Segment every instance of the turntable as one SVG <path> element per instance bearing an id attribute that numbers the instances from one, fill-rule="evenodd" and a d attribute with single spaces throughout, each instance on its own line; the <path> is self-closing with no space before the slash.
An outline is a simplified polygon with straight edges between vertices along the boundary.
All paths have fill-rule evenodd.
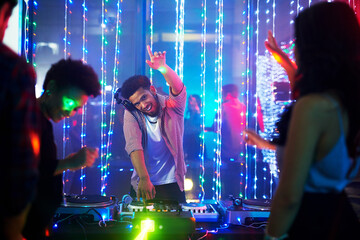
<path id="1" fill-rule="evenodd" d="M 271 199 L 235 199 L 239 201 L 220 201 L 220 205 L 223 210 L 226 217 L 225 221 L 229 224 L 238 225 L 248 225 L 255 222 L 263 222 L 267 220 L 270 214 Z"/>
<path id="2" fill-rule="evenodd" d="M 197 203 L 184 203 L 186 204 L 182 204 L 182 207 L 183 211 L 192 211 L 194 213 L 205 213 L 207 209 L 207 206 L 205 204 Z"/>
<path id="3" fill-rule="evenodd" d="M 243 208 L 248 209 L 253 209 L 264 211 L 270 211 L 271 203 L 271 199 L 244 199 L 242 203 Z"/>
<path id="4" fill-rule="evenodd" d="M 117 215 L 118 210 L 117 199 L 112 196 L 90 195 L 65 195 L 63 201 L 60 206 L 57 210 L 55 215 L 65 215 L 88 214 L 92 214 L 94 217 L 94 221 L 104 220 L 111 219 Z"/>
<path id="5" fill-rule="evenodd" d="M 219 214 L 217 212 L 211 204 L 199 203 L 184 203 L 186 204 L 182 204 L 182 210 L 184 211 L 188 211 L 192 212 L 194 217 L 196 220 L 196 222 L 217 222 L 219 218 Z"/>

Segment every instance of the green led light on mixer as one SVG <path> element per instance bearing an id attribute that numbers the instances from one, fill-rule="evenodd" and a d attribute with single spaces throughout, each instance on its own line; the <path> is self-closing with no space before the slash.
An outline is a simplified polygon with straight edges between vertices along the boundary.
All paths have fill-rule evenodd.
<path id="1" fill-rule="evenodd" d="M 154 232 L 155 228 L 155 224 L 154 220 L 148 219 L 144 220 L 142 220 L 141 223 L 141 231 L 144 232 L 142 231 L 147 232 Z"/>

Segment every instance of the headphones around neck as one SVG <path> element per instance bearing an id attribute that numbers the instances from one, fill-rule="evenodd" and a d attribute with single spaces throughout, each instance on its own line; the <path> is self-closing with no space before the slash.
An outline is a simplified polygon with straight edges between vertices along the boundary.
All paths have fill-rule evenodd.
<path id="1" fill-rule="evenodd" d="M 121 88 L 118 88 L 114 95 L 115 101 L 116 99 L 117 104 L 122 104 L 133 116 L 137 122 L 139 126 L 141 133 L 142 131 L 142 137 L 141 135 L 142 141 L 142 145 L 144 149 L 146 148 L 147 144 L 147 136 L 146 127 L 141 119 L 141 112 L 137 110 L 135 106 L 127 99 L 123 98 L 121 95 Z"/>
<path id="2" fill-rule="evenodd" d="M 122 104 L 127 110 L 131 112 L 135 110 L 137 110 L 133 104 L 127 99 L 123 98 L 121 95 L 121 88 L 118 88 L 114 95 L 115 101 L 116 99 L 117 104 Z"/>

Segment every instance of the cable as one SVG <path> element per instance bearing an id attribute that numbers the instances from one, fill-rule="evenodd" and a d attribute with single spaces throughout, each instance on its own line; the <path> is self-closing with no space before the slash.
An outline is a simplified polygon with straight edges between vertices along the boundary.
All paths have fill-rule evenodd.
<path id="1" fill-rule="evenodd" d="M 206 230 L 206 231 L 205 235 L 204 235 L 199 238 L 196 239 L 198 240 L 205 238 L 209 233 L 218 233 L 218 231 L 224 229 L 226 229 L 230 226 L 227 224 L 223 224 L 225 225 L 220 225 L 220 227 L 215 229 L 216 230 Z M 201 228 L 197 228 L 194 230 L 198 231 L 203 230 L 202 226 Z"/>
<path id="2" fill-rule="evenodd" d="M 79 218 L 75 218 L 75 221 L 78 223 L 82 230 L 84 235 L 85 240 L 87 240 L 86 231 L 84 226 L 82 225 L 78 219 Z"/>
<path id="3" fill-rule="evenodd" d="M 196 240 L 199 240 L 205 238 L 208 234 L 208 230 L 206 230 L 205 236 L 204 234 L 202 237 L 201 237 Z"/>
<path id="4" fill-rule="evenodd" d="M 101 220 L 103 220 L 103 218 L 101 214 L 94 208 L 90 208 L 85 214 L 87 214 L 92 210 L 98 215 Z"/>
<path id="5" fill-rule="evenodd" d="M 62 219 L 55 222 L 57 224 L 62 222 L 71 218 L 76 217 L 79 215 L 77 214 L 72 214 Z"/>
<path id="6" fill-rule="evenodd" d="M 83 221 L 81 217 L 82 216 L 86 214 L 72 214 L 62 219 L 55 222 L 55 224 L 58 224 L 67 220 L 70 219 L 74 218 L 74 219 L 76 222 L 81 228 L 84 235 L 84 239 L 87 240 L 87 237 L 85 228 L 81 222 L 79 221 Z"/>
<path id="7" fill-rule="evenodd" d="M 260 228 L 265 227 L 267 226 L 267 222 L 255 222 L 253 223 L 252 223 L 249 225 L 240 224 L 240 226 L 251 228 L 257 229 Z M 258 226 L 252 226 L 254 225 L 260 225 Z"/>

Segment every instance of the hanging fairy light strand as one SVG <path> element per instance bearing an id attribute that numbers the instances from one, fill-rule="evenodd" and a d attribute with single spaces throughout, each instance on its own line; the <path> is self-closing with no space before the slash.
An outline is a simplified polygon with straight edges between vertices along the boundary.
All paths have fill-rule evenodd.
<path id="1" fill-rule="evenodd" d="M 242 12 L 242 18 L 241 22 L 242 26 L 241 35 L 241 42 L 240 46 L 241 52 L 241 57 L 240 66 L 242 70 L 241 75 L 241 94 L 240 92 L 241 97 L 247 96 L 246 82 L 247 63 L 247 58 L 248 60 L 247 54 L 248 42 L 246 38 L 247 24 L 247 14 L 249 10 L 247 5 L 244 4 L 244 8 Z M 245 194 L 245 181 L 246 175 L 244 171 L 246 166 L 247 154 L 247 148 L 245 144 L 244 152 L 240 153 L 241 158 L 246 160 L 240 162 L 240 183 L 239 181 L 240 187 L 240 189 L 239 196 L 237 197 L 244 198 Z M 246 111 L 245 113 L 245 120 L 246 118 Z M 246 120 L 245 122 L 245 127 L 246 125 Z"/>
<path id="2" fill-rule="evenodd" d="M 121 31 L 120 27 L 121 23 L 121 12 L 122 14 L 121 6 L 122 0 L 118 0 L 117 3 L 116 25 L 115 40 L 114 64 L 113 71 L 113 84 L 112 86 L 113 94 L 115 94 L 115 92 L 118 87 L 118 82 L 119 64 L 120 48 L 119 50 L 120 44 L 120 37 Z M 107 142 L 106 153 L 107 163 L 112 155 L 111 150 L 112 142 L 112 138 L 114 126 L 114 120 L 116 112 L 115 111 L 116 102 L 114 97 L 112 97 L 110 114 L 109 125 L 108 137 Z"/>
<path id="3" fill-rule="evenodd" d="M 71 13 L 72 15 L 71 6 L 73 4 L 72 0 L 65 0 L 65 8 L 64 27 L 64 59 L 67 59 L 71 55 L 70 51 L 71 43 L 71 33 L 69 25 L 69 23 L 71 20 Z"/>
<path id="4" fill-rule="evenodd" d="M 106 130 L 107 126 L 106 121 L 107 123 L 106 116 L 106 97 L 107 71 L 106 73 L 107 65 L 106 59 L 107 57 L 107 45 L 108 43 L 106 38 L 107 32 L 107 21 L 106 17 L 107 9 L 106 4 L 109 0 L 102 0 L 101 17 L 101 76 L 101 145 L 100 149 L 101 169 L 101 195 L 106 197 L 106 193 L 108 170 L 108 163 L 106 153 L 106 145 L 107 135 Z"/>
<path id="5" fill-rule="evenodd" d="M 300 0 L 297 0 L 297 16 L 303 9 L 303 8 L 300 3 Z"/>
<path id="6" fill-rule="evenodd" d="M 249 126 L 249 110 L 250 90 L 250 73 L 249 69 L 250 63 L 250 26 L 251 8 L 250 1 L 247 1 L 247 16 L 246 37 L 246 127 L 248 130 Z M 244 194 L 245 198 L 249 198 L 249 190 L 248 192 L 249 186 L 249 164 L 250 166 L 249 152 L 247 151 L 248 147 L 246 145 L 245 164 L 245 181 Z M 258 12 L 256 12 L 256 17 L 258 22 Z M 255 30 L 258 31 L 258 29 Z"/>
<path id="7" fill-rule="evenodd" d="M 30 9 L 29 3 L 28 1 L 24 1 L 25 3 L 25 13 L 24 30 L 24 34 L 25 38 L 23 47 L 24 49 L 24 55 L 27 63 L 31 62 L 30 61 L 28 56 L 29 52 L 29 41 L 30 35 L 29 37 L 30 28 L 29 30 L 30 22 L 30 17 L 29 13 Z"/>
<path id="8" fill-rule="evenodd" d="M 257 156 L 257 148 L 255 144 L 254 149 L 254 154 L 250 160 L 249 158 L 249 160 L 254 167 L 253 175 L 248 173 L 248 177 L 252 175 L 255 177 L 252 180 L 253 186 L 249 192 L 248 196 L 252 198 L 256 199 L 257 179 L 257 172 L 256 174 L 257 168 L 257 160 L 256 162 Z M 258 66 L 259 58 L 259 25 L 260 21 L 259 17 L 260 13 L 260 2 L 261 1 L 257 0 L 256 17 L 256 37 L 255 35 L 256 41 L 255 45 L 256 49 L 255 56 L 256 66 Z M 256 97 L 257 99 L 256 92 L 253 96 L 253 99 L 250 99 L 250 94 L 247 95 L 249 96 L 248 103 L 248 107 L 251 103 L 255 102 L 257 108 L 257 104 Z M 250 113 L 249 115 L 247 112 L 248 116 L 247 122 L 251 121 L 254 119 L 250 119 Z M 248 85 L 249 89 L 251 88 L 250 83 L 249 81 Z M 255 119 L 255 124 L 256 126 L 257 122 Z M 268 14 L 267 10 L 266 9 L 266 14 Z M 255 129 L 257 129 L 256 127 L 255 125 Z M 251 196 L 250 194 L 251 191 Z"/>
<path id="9" fill-rule="evenodd" d="M 175 72 L 178 73 L 179 64 L 178 62 L 179 40 L 179 0 L 175 0 L 176 4 L 176 10 L 175 8 L 176 14 L 175 32 Z"/>
<path id="10" fill-rule="evenodd" d="M 207 8 L 207 0 L 202 0 L 202 15 L 201 13 L 202 21 L 201 46 L 202 51 L 201 52 L 201 75 L 200 73 L 201 81 L 201 91 L 202 89 L 201 98 L 201 126 L 200 147 L 200 152 L 199 156 L 200 160 L 200 171 L 199 180 L 201 191 L 199 194 L 199 198 L 202 203 L 205 197 L 205 191 L 204 187 L 205 179 L 204 180 L 205 172 L 205 138 L 204 134 L 205 130 L 205 103 L 206 95 L 205 97 L 206 75 L 206 40 Z"/>
<path id="11" fill-rule="evenodd" d="M 36 61 L 36 40 L 35 42 L 36 36 L 36 30 L 37 24 L 35 20 L 37 15 L 37 13 L 36 11 L 38 7 L 38 5 L 37 1 L 33 1 L 32 14 L 32 24 L 31 22 L 32 28 L 32 60 L 32 64 L 35 69 L 36 69 L 37 66 Z"/>
<path id="12" fill-rule="evenodd" d="M 82 6 L 82 10 L 83 14 L 82 15 L 82 62 L 87 65 L 87 52 L 88 54 L 87 45 L 87 34 L 86 30 L 88 18 L 87 20 L 87 14 L 88 8 L 87 10 L 86 0 L 83 0 Z M 86 102 L 82 108 L 81 135 L 80 134 L 81 143 L 81 148 L 86 147 L 86 126 L 87 108 L 87 104 Z M 84 193 L 86 189 L 86 181 L 85 183 L 86 177 L 86 168 L 82 167 L 80 173 L 81 190 L 81 194 L 85 194 Z"/>
<path id="13" fill-rule="evenodd" d="M 176 27 L 175 34 L 176 38 L 175 45 L 176 58 L 175 71 L 179 76 L 182 81 L 183 79 L 183 68 L 184 48 L 184 12 L 185 0 L 175 0 L 176 2 Z"/>
<path id="14" fill-rule="evenodd" d="M 216 147 L 214 159 L 215 166 L 215 170 L 213 180 L 214 184 L 213 191 L 214 191 L 213 196 L 213 200 L 217 201 L 221 200 L 221 176 L 220 172 L 221 164 L 221 138 L 222 116 L 222 73 L 223 43 L 223 0 L 216 0 L 215 2 L 217 9 L 216 21 L 216 25 L 215 36 L 216 34 L 215 43 L 215 85 L 217 92 L 217 99 L 215 100 L 217 108 L 216 125 Z"/>
<path id="15" fill-rule="evenodd" d="M 276 156 L 271 157 L 271 161 L 267 167 L 264 166 L 263 169 L 264 173 L 270 173 L 269 178 L 270 178 L 269 185 L 269 193 L 268 197 L 265 191 L 265 187 L 262 188 L 264 189 L 263 199 L 269 198 L 272 198 L 273 194 L 274 175 L 272 170 L 270 169 L 275 169 L 271 166 L 276 166 Z M 272 28 L 273 36 L 275 37 L 276 32 L 275 30 L 276 10 L 276 0 L 273 0 L 273 7 L 272 24 Z M 272 118 L 274 124 L 277 119 L 277 116 L 273 116 L 275 115 L 273 113 Z M 264 181 L 264 186 L 266 185 L 267 178 L 265 174 L 264 175 L 263 179 Z M 273 83 L 275 78 L 274 76 L 273 76 L 272 75 Z M 269 172 L 268 170 L 269 168 Z"/>
<path id="16" fill-rule="evenodd" d="M 24 43 L 23 49 L 24 47 L 24 52 L 25 58 L 27 63 L 31 63 L 32 64 L 35 69 L 36 67 L 36 62 L 35 64 L 36 54 L 36 40 L 35 42 L 36 34 L 36 30 L 37 24 L 35 20 L 37 15 L 38 4 L 37 1 L 33 1 L 29 3 L 29 1 L 24 1 L 25 3 L 25 13 L 24 30 L 24 34 L 25 38 Z M 33 44 L 31 46 L 31 56 L 29 56 L 29 44 Z M 31 16 L 30 14 L 31 11 Z"/>
<path id="17" fill-rule="evenodd" d="M 272 151 L 270 152 L 266 150 L 262 150 L 263 158 L 262 174 L 263 186 L 263 191 L 262 198 L 267 200 L 268 196 L 272 197 L 272 192 L 273 176 L 269 170 L 272 166 L 275 161 L 275 153 Z M 276 33 L 275 28 L 276 4 L 275 0 L 272 1 L 272 6 L 267 7 L 266 14 L 267 12 L 267 18 L 266 22 L 267 24 L 266 28 L 269 29 L 271 28 L 267 25 L 272 21 L 272 33 L 275 38 Z M 275 127 L 273 126 L 277 117 L 275 111 L 270 111 L 270 116 L 265 116 L 267 117 L 263 119 L 265 123 L 268 118 L 271 125 L 271 129 L 264 129 L 265 133 L 264 138 L 271 141 L 270 135 Z M 274 103 L 274 99 L 267 99 L 270 101 L 261 101 L 264 105 L 269 103 Z M 272 84 L 275 80 L 275 76 L 272 70 L 270 77 Z M 258 93 L 258 83 L 257 85 L 257 98 L 260 101 L 261 96 Z M 267 194 L 267 188 L 265 187 L 268 183 L 270 184 L 269 189 L 269 194 Z M 272 18 L 270 18 L 270 7 L 272 10 Z M 259 108 L 258 104 L 256 104 L 256 108 Z M 269 175 L 270 181 L 267 180 Z M 266 50 L 266 55 L 269 52 Z M 269 4 L 269 1 L 266 3 Z M 261 166 L 258 167 L 261 168 Z M 259 79 L 261 78 L 256 78 Z"/>
<path id="18" fill-rule="evenodd" d="M 180 22 L 179 27 L 180 33 L 179 52 L 179 75 L 181 79 L 182 80 L 183 80 L 183 76 L 184 52 L 184 22 L 185 6 L 185 0 L 181 0 L 180 9 Z"/>
<path id="19" fill-rule="evenodd" d="M 64 42 L 64 59 L 68 59 L 69 56 L 70 58 L 71 34 L 69 24 L 71 17 L 72 12 L 71 9 L 72 0 L 65 0 L 64 11 Z M 70 124 L 69 117 L 66 117 L 63 121 L 63 147 L 62 156 L 64 160 L 67 155 L 67 152 L 66 152 L 69 141 Z M 66 194 L 66 185 L 67 185 L 69 181 L 68 174 L 67 175 L 68 170 L 63 172 L 63 193 Z"/>
<path id="20" fill-rule="evenodd" d="M 88 22 L 87 15 L 88 10 L 87 7 L 87 1 L 85 0 L 83 0 L 82 8 L 83 12 L 82 19 L 82 62 L 85 64 L 87 64 L 87 57 L 88 53 L 87 44 L 87 20 Z"/>
<path id="21" fill-rule="evenodd" d="M 150 5 L 150 48 L 152 53 L 153 51 L 153 40 L 154 34 L 153 30 L 154 24 L 153 22 L 154 18 L 154 0 L 151 0 Z M 153 82 L 153 69 L 149 67 L 150 79 L 151 85 Z"/>

